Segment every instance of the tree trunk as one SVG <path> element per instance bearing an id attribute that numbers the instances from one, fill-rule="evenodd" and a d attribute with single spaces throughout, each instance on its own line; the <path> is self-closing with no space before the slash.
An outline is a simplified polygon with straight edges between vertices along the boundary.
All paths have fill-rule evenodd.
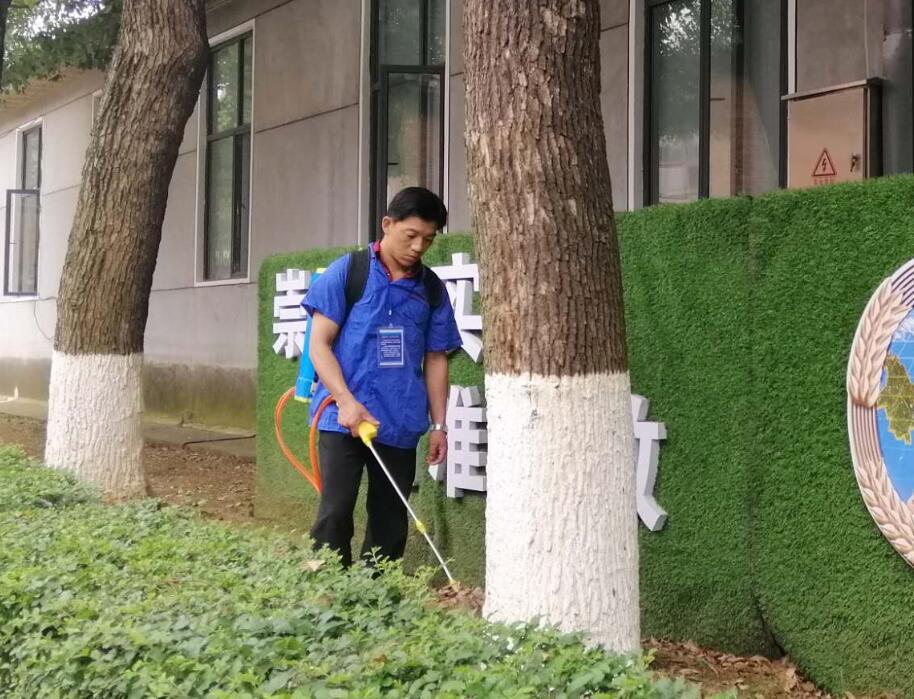
<path id="1" fill-rule="evenodd" d="M 11 0 L 0 0 L 0 86 L 2 86 L 5 61 L 5 40 L 7 28 L 9 8 L 11 4 Z"/>
<path id="2" fill-rule="evenodd" d="M 639 646 L 638 562 L 631 409 L 619 257 L 600 104 L 599 0 L 467 0 L 465 15 L 469 192 L 477 229 L 486 334 L 486 397 L 490 432 L 486 524 L 486 615 L 506 622 L 539 617 L 566 630 L 586 630 L 594 641 L 614 650 L 631 651 Z"/>
<path id="3" fill-rule="evenodd" d="M 199 93 L 208 53 L 204 0 L 126 0 L 120 35 L 107 77 L 104 94 L 83 171 L 82 185 L 59 290 L 57 327 L 51 372 L 46 459 L 50 466 L 72 471 L 80 478 L 98 485 L 109 498 L 141 496 L 145 491 L 142 457 L 142 353 L 149 297 L 170 183 L 185 125 Z"/>

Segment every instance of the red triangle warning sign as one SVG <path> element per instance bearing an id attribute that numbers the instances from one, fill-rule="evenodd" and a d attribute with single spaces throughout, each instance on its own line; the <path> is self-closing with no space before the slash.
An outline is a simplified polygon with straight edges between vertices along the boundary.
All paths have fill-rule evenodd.
<path id="1" fill-rule="evenodd" d="M 834 177 L 837 173 L 827 149 L 823 149 L 822 153 L 819 158 L 813 173 L 813 177 Z"/>

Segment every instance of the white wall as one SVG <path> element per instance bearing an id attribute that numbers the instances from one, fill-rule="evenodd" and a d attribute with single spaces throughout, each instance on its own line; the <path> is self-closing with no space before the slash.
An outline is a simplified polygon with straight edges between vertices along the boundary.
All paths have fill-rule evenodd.
<path id="1" fill-rule="evenodd" d="M 71 76 L 59 82 L 37 86 L 35 98 L 28 102 L 21 98 L 0 107 L 0 241 L 0 332 L 0 359 L 17 359 L 27 372 L 31 360 L 40 374 L 49 361 L 56 318 L 56 297 L 70 228 L 74 214 L 85 150 L 88 144 L 93 92 L 102 84 L 103 76 L 96 72 L 86 72 Z M 41 202 L 37 298 L 2 297 L 4 268 L 2 264 L 6 241 L 6 190 L 18 187 L 20 132 L 22 128 L 40 121 L 42 127 Z M 16 383 L 16 377 L 0 376 L 0 394 Z M 8 364 L 2 364 L 0 371 L 9 371 Z"/>

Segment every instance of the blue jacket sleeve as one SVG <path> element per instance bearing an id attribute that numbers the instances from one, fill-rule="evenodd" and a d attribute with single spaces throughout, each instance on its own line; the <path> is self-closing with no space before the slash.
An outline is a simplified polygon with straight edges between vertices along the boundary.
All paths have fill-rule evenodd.
<path id="1" fill-rule="evenodd" d="M 304 299 L 302 305 L 310 316 L 316 311 L 332 320 L 338 325 L 342 325 L 346 309 L 345 290 L 348 273 L 348 254 L 332 262 L 311 286 Z"/>
<path id="2" fill-rule="evenodd" d="M 441 296 L 442 300 L 438 307 L 432 310 L 429 321 L 426 342 L 426 352 L 433 352 L 450 351 L 462 347 L 462 342 L 452 306 L 442 281 Z"/>

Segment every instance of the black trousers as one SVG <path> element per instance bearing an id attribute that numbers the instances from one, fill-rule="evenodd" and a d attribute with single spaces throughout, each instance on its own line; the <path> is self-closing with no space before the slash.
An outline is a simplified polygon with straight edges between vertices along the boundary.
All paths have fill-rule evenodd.
<path id="1" fill-rule="evenodd" d="M 354 532 L 353 515 L 364 467 L 368 470 L 367 510 L 368 520 L 362 551 L 363 557 L 377 547 L 379 556 L 394 559 L 400 559 L 404 552 L 408 531 L 408 512 L 370 451 L 360 440 L 348 434 L 326 431 L 320 431 L 319 451 L 322 491 L 317 518 L 310 534 L 316 548 L 326 546 L 338 552 L 345 567 L 352 564 L 351 542 Z M 404 496 L 409 497 L 416 470 L 416 449 L 401 449 L 375 443 L 374 445 Z"/>

